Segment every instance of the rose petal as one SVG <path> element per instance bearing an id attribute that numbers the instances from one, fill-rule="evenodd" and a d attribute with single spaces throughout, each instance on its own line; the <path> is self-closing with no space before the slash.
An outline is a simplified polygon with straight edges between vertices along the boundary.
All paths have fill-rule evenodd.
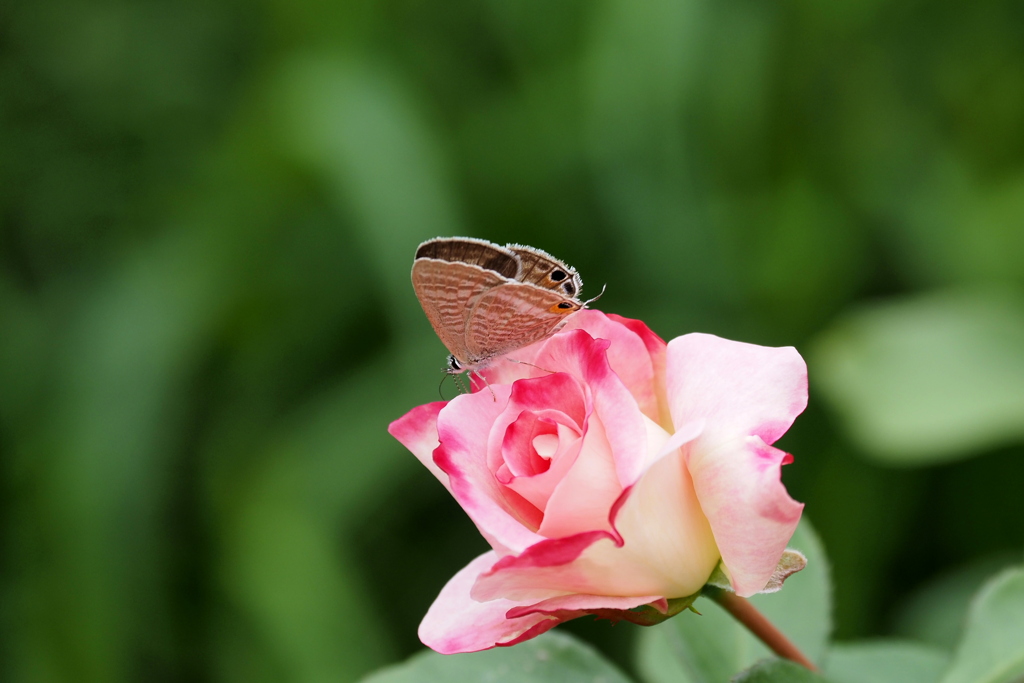
<path id="1" fill-rule="evenodd" d="M 609 341 L 594 339 L 584 330 L 569 330 L 549 339 L 535 359 L 540 367 L 554 367 L 579 378 L 581 384 L 589 389 L 592 414 L 588 418 L 582 447 L 573 466 L 555 488 L 544 510 L 544 520 L 538 532 L 551 539 L 593 530 L 609 530 L 609 511 L 624 489 L 634 483 L 643 471 L 648 454 L 644 416 L 636 402 L 617 374 L 610 367 L 606 352 Z"/>
<path id="2" fill-rule="evenodd" d="M 667 400 L 666 375 L 666 357 L 667 345 L 665 341 L 641 321 L 610 314 L 609 319 L 626 327 L 636 334 L 645 345 L 653 367 L 654 387 L 654 392 L 657 403 L 657 414 L 647 414 L 667 430 L 671 424 L 671 417 Z"/>
<path id="3" fill-rule="evenodd" d="M 535 413 L 537 417 L 560 423 L 571 424 L 581 432 L 588 412 L 587 399 L 578 378 L 567 373 L 544 373 L 541 377 L 519 380 L 511 385 L 511 392 L 502 409 L 491 425 L 486 449 L 488 466 L 495 472 L 502 465 L 509 465 L 513 472 L 516 468 L 503 460 L 503 447 L 509 435 L 509 429 L 528 412 Z"/>
<path id="4" fill-rule="evenodd" d="M 616 314 L 607 314 L 607 318 L 613 322 L 623 325 L 639 337 L 649 352 L 656 371 L 664 367 L 665 353 L 667 345 L 665 341 L 640 320 L 632 319 Z"/>
<path id="5" fill-rule="evenodd" d="M 588 610 L 609 609 L 624 610 L 638 607 L 645 604 L 655 603 L 654 607 L 663 613 L 668 609 L 663 597 L 659 595 L 619 597 L 603 595 L 592 595 L 572 594 L 548 599 L 529 605 L 514 607 L 506 615 L 513 618 L 541 613 L 546 614 L 563 614 L 567 612 L 577 613 L 573 616 L 583 616 Z"/>
<path id="6" fill-rule="evenodd" d="M 773 348 L 732 341 L 705 334 L 689 334 L 672 340 L 667 347 L 667 390 L 673 424 L 680 425 L 701 418 L 707 418 L 707 432 L 721 433 L 727 437 L 738 435 L 757 435 L 766 443 L 771 444 L 788 429 L 807 404 L 807 383 L 806 364 L 793 347 Z"/>
<path id="7" fill-rule="evenodd" d="M 736 593 L 744 597 L 758 592 L 767 583 L 799 520 L 803 507 L 789 496 L 781 482 L 781 466 L 790 456 L 770 446 L 789 426 L 806 405 L 806 366 L 794 348 L 776 349 L 729 341 L 708 335 L 691 334 L 670 341 L 667 355 L 668 394 L 673 420 L 678 424 L 702 418 L 706 420 L 703 434 L 685 449 L 694 488 L 711 528 Z"/>
<path id="8" fill-rule="evenodd" d="M 788 454 L 764 443 L 759 437 L 752 436 L 719 445 L 711 452 L 694 456 L 694 451 L 702 447 L 699 441 L 691 448 L 690 468 L 701 505 L 711 524 L 728 575 L 737 594 L 745 597 L 761 591 L 768 582 L 798 523 L 804 506 L 790 498 L 780 480 L 780 469 Z"/>
<path id="9" fill-rule="evenodd" d="M 604 339 L 611 342 L 607 355 L 611 368 L 621 379 L 644 413 L 664 426 L 668 425 L 668 414 L 664 397 L 664 372 L 665 342 L 641 322 L 591 309 L 587 309 L 571 315 L 558 335 L 574 330 L 585 330 L 593 339 Z M 510 383 L 518 379 L 540 376 L 563 369 L 558 367 L 547 367 L 537 359 L 546 346 L 557 335 L 511 353 L 506 357 L 496 361 L 481 372 L 491 384 Z"/>
<path id="10" fill-rule="evenodd" d="M 486 455 L 491 428 L 509 400 L 511 386 L 496 385 L 492 387 L 494 395 L 486 391 L 456 397 L 438 414 L 437 425 L 440 444 L 434 452 L 434 462 L 449 476 L 452 493 L 483 535 L 494 548 L 505 552 L 518 553 L 544 539 L 532 531 L 540 522 L 540 511 L 520 496 L 498 482 L 488 465 Z"/>
<path id="11" fill-rule="evenodd" d="M 566 429 L 572 441 L 578 440 L 581 432 L 573 420 L 560 411 L 544 410 L 539 411 L 521 410 L 517 418 L 504 429 L 493 429 L 489 442 L 489 447 L 494 449 L 494 455 L 500 455 L 500 467 L 505 465 L 511 478 L 530 478 L 547 472 L 553 464 L 552 459 L 559 453 L 560 435 Z M 489 465 L 493 470 L 496 463 L 489 460 Z M 500 446 L 495 442 L 500 438 Z"/>
<path id="12" fill-rule="evenodd" d="M 642 412 L 652 419 L 659 420 L 659 405 L 656 380 L 656 368 L 652 349 L 663 361 L 665 342 L 661 340 L 642 323 L 617 316 L 607 315 L 597 310 L 584 310 L 572 316 L 563 329 L 583 329 L 594 339 L 604 339 L 611 342 L 607 355 L 609 364 L 636 400 Z"/>
<path id="13" fill-rule="evenodd" d="M 501 479 L 507 473 L 513 475 L 523 470 L 507 458 L 525 455 L 506 452 L 506 446 L 513 447 L 515 427 L 521 422 L 528 422 L 534 417 L 570 428 L 575 436 L 571 441 L 559 442 L 558 460 L 553 459 L 548 470 L 530 477 L 504 478 L 509 488 L 528 500 L 540 511 L 547 511 L 549 497 L 578 457 L 580 440 L 578 435 L 582 433 L 588 409 L 586 396 L 578 378 L 571 374 L 559 372 L 554 374 L 546 373 L 539 377 L 517 381 L 513 384 L 507 406 L 493 422 L 487 444 L 487 465 Z M 564 429 L 559 429 L 559 435 L 569 436 Z M 533 444 L 520 444 L 532 451 Z"/>
<path id="14" fill-rule="evenodd" d="M 437 426 L 437 415 L 448 404 L 445 400 L 422 405 L 412 409 L 402 417 L 392 422 L 388 428 L 389 433 L 413 453 L 445 487 L 451 490 L 449 478 L 433 461 L 433 452 L 439 444 Z"/>
<path id="15" fill-rule="evenodd" d="M 547 471 L 531 476 L 514 477 L 507 485 L 542 511 L 547 509 L 550 497 L 557 486 L 576 462 L 583 443 L 577 429 L 563 424 L 558 424 L 557 449 L 551 460 L 551 466 Z M 542 524 L 539 533 L 545 535 Z"/>
<path id="16" fill-rule="evenodd" d="M 559 538 L 593 530 L 613 531 L 608 512 L 624 488 L 617 478 L 614 457 L 600 421 L 589 422 L 589 427 L 573 464 L 557 484 L 547 502 L 543 521 L 538 532 L 548 538 Z"/>
<path id="17" fill-rule="evenodd" d="M 443 654 L 473 652 L 497 646 L 513 645 L 536 636 L 562 622 L 585 614 L 587 610 L 608 609 L 629 609 L 653 602 L 657 608 L 665 606 L 661 596 L 615 597 L 599 595 L 570 595 L 549 597 L 534 603 L 523 603 L 501 598 L 484 602 L 473 600 L 470 596 L 470 589 L 479 575 L 498 558 L 494 552 L 488 552 L 475 559 L 452 578 L 445 586 L 428 611 L 419 628 L 419 637 L 424 644 Z"/>
<path id="18" fill-rule="evenodd" d="M 636 565 L 636 569 L 630 571 L 634 584 L 628 586 L 631 594 L 646 586 L 669 599 L 691 595 L 700 589 L 719 562 L 720 556 L 714 534 L 695 491 L 683 451 L 685 447 L 669 449 L 667 454 L 655 461 L 629 493 L 615 519 L 615 524 L 624 541 L 622 548 L 611 550 L 595 547 L 594 556 L 603 551 L 609 553 L 608 561 Z M 699 423 L 690 430 L 683 430 L 687 437 L 697 438 Z M 662 452 L 671 441 L 664 435 L 665 445 L 656 450 Z M 620 580 L 619 587 L 620 594 L 625 586 Z M 664 432 L 651 422 L 652 428 Z"/>
<path id="19" fill-rule="evenodd" d="M 624 487 L 632 485 L 643 471 L 647 457 L 646 438 L 643 415 L 628 389 L 609 364 L 607 352 L 610 342 L 592 337 L 584 330 L 570 330 L 549 339 L 535 359 L 542 368 L 550 366 L 580 378 L 582 385 L 588 388 L 591 395 L 592 409 L 604 426 L 613 457 L 619 482 Z"/>
<path id="20" fill-rule="evenodd" d="M 685 424 L 679 427 L 657 451 L 654 460 L 657 460 L 673 451 L 677 450 L 686 444 L 697 439 L 703 432 L 705 424 L 705 420 L 701 419 Z"/>
<path id="21" fill-rule="evenodd" d="M 599 532 L 582 533 L 560 539 L 547 539 L 531 547 L 519 555 L 508 555 L 503 557 L 479 577 L 471 592 L 473 598 L 484 601 L 504 597 L 523 603 L 531 603 L 564 593 L 594 593 L 600 591 L 601 585 L 591 585 L 588 578 L 575 563 L 594 545 L 600 543 L 618 543 L 609 532 Z"/>
<path id="22" fill-rule="evenodd" d="M 448 654 L 479 651 L 501 645 L 509 645 L 534 636 L 558 624 L 562 620 L 539 612 L 508 619 L 505 614 L 523 604 L 502 598 L 480 603 L 470 597 L 470 590 L 480 574 L 488 569 L 498 558 L 496 552 L 490 551 L 476 558 L 460 571 L 445 585 L 421 622 L 418 633 L 421 642 L 439 653 Z"/>
<path id="23" fill-rule="evenodd" d="M 522 602 L 535 602 L 546 592 L 640 596 L 656 595 L 671 598 L 694 594 L 704 584 L 720 558 L 715 540 L 692 486 L 683 454 L 677 448 L 652 464 L 636 485 L 626 490 L 611 510 L 610 521 L 621 536 L 619 540 L 607 534 L 579 534 L 568 538 L 546 541 L 517 556 L 504 557 L 480 577 L 473 589 L 473 596 L 482 600 L 504 595 Z M 653 452 L 657 453 L 670 436 L 651 420 L 644 418 Z"/>

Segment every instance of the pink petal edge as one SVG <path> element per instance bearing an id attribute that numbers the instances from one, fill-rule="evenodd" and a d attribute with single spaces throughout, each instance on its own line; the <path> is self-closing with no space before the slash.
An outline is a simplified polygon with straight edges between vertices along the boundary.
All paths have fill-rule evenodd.
<path id="1" fill-rule="evenodd" d="M 547 599 L 530 605 L 520 606 L 510 609 L 506 616 L 514 618 L 537 614 L 555 615 L 570 612 L 577 612 L 577 616 L 581 616 L 589 610 L 607 609 L 612 610 L 626 610 L 649 604 L 663 614 L 667 612 L 668 606 L 666 599 L 662 596 L 653 595 L 649 596 L 632 596 L 628 597 L 576 594 L 571 594 Z"/>
<path id="2" fill-rule="evenodd" d="M 438 401 L 415 407 L 403 416 L 389 424 L 388 432 L 413 453 L 422 464 L 450 491 L 449 477 L 434 462 L 433 451 L 439 446 L 437 424 L 437 417 L 441 410 L 447 405 L 448 401 Z"/>
<path id="3" fill-rule="evenodd" d="M 636 400 L 642 412 L 652 419 L 657 420 L 659 412 L 659 398 L 656 390 L 658 365 L 656 360 L 659 356 L 663 360 L 665 343 L 658 338 L 643 323 L 604 313 L 598 310 L 585 310 L 574 315 L 564 329 L 582 329 L 594 338 L 606 340 L 610 343 L 607 353 L 607 359 L 611 369 L 619 378 Z"/>
<path id="4" fill-rule="evenodd" d="M 707 432 L 720 432 L 729 438 L 739 435 L 757 435 L 770 445 L 783 434 L 807 405 L 807 373 L 805 361 L 793 347 L 772 348 L 723 339 L 713 335 L 694 333 L 675 338 L 668 344 L 666 369 L 668 394 L 673 424 L 680 425 L 701 418 L 706 418 Z"/>
<path id="5" fill-rule="evenodd" d="M 421 642 L 443 655 L 478 651 L 496 647 L 511 646 L 535 637 L 563 622 L 586 614 L 588 610 L 626 610 L 650 603 L 664 614 L 668 605 L 662 596 L 623 597 L 592 595 L 555 595 L 527 604 L 502 598 L 483 602 L 470 598 L 470 590 L 477 578 L 498 556 L 492 551 L 476 558 L 454 576 L 444 587 L 421 622 L 418 632 Z"/>
<path id="6" fill-rule="evenodd" d="M 517 494 L 503 486 L 496 480 L 486 462 L 487 444 L 492 426 L 508 402 L 511 391 L 510 385 L 495 385 L 493 398 L 489 391 L 457 396 L 438 415 L 438 430 L 440 444 L 434 452 L 434 463 L 449 476 L 453 495 L 483 535 L 494 548 L 516 554 L 545 539 L 526 526 L 518 515 L 514 514 L 514 504 L 529 505 L 525 500 L 515 500 Z"/>
<path id="7" fill-rule="evenodd" d="M 761 591 L 767 583 L 799 522 L 804 506 L 790 497 L 780 479 L 780 470 L 788 454 L 764 443 L 759 437 L 751 436 L 741 442 L 719 446 L 718 462 L 705 462 L 702 466 L 691 469 L 698 497 L 711 526 L 734 590 L 743 598 Z"/>
<path id="8" fill-rule="evenodd" d="M 448 581 L 423 618 L 418 631 L 419 638 L 425 645 L 442 654 L 474 652 L 504 645 L 511 645 L 536 636 L 558 624 L 561 620 L 549 615 L 536 613 L 510 619 L 506 616 L 509 611 L 523 605 L 512 600 L 502 599 L 480 602 L 470 598 L 470 590 L 479 575 L 497 559 L 497 554 L 490 550 L 473 560 Z"/>
<path id="9" fill-rule="evenodd" d="M 701 418 L 706 420 L 704 433 L 687 449 L 688 463 L 697 497 L 710 524 L 733 586 L 739 596 L 750 596 L 765 586 L 799 521 L 804 505 L 792 500 L 781 481 L 781 466 L 792 457 L 770 446 L 806 406 L 807 396 L 806 365 L 795 349 L 763 347 L 725 340 L 709 335 L 690 334 L 670 341 L 668 348 L 668 393 L 673 420 L 678 424 Z"/>

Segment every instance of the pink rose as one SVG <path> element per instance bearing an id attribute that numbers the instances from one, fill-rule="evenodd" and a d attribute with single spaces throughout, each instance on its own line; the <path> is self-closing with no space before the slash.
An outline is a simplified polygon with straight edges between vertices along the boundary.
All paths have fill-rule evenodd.
<path id="1" fill-rule="evenodd" d="M 484 372 L 491 388 L 413 409 L 388 428 L 449 489 L 493 548 L 451 578 L 431 607 L 418 630 L 422 642 L 440 653 L 466 652 L 514 644 L 533 637 L 572 617 L 649 605 L 665 613 L 668 599 L 692 595 L 701 589 L 720 562 L 736 593 L 745 597 L 765 588 L 800 518 L 803 506 L 790 498 L 780 480 L 780 467 L 793 457 L 771 446 L 807 405 L 806 366 L 795 349 L 761 347 L 702 334 L 683 335 L 667 344 L 640 322 L 587 309 L 574 315 L 560 333 L 512 355 L 522 363 L 500 361 Z"/>

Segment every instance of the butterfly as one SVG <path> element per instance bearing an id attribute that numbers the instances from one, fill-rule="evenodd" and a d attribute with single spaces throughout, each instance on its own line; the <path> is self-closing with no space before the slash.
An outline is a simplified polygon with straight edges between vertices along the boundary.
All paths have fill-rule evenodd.
<path id="1" fill-rule="evenodd" d="M 583 282 L 576 270 L 541 250 L 517 244 L 501 246 L 475 238 L 451 237 L 428 240 L 417 248 L 412 270 L 412 285 L 429 322 L 450 353 L 447 373 L 477 372 L 499 357 L 551 336 L 563 326 L 569 316 L 587 305 L 578 299 Z"/>

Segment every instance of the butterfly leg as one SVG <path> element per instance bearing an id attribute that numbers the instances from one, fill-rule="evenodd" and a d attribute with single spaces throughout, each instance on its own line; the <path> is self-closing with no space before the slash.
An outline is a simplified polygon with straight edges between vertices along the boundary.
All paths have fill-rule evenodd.
<path id="1" fill-rule="evenodd" d="M 467 373 L 470 377 L 471 388 L 474 377 L 483 382 L 483 383 L 491 394 L 493 399 L 496 403 L 496 396 L 493 390 L 490 386 L 486 379 L 482 374 L 476 373 L 471 370 Z"/>

